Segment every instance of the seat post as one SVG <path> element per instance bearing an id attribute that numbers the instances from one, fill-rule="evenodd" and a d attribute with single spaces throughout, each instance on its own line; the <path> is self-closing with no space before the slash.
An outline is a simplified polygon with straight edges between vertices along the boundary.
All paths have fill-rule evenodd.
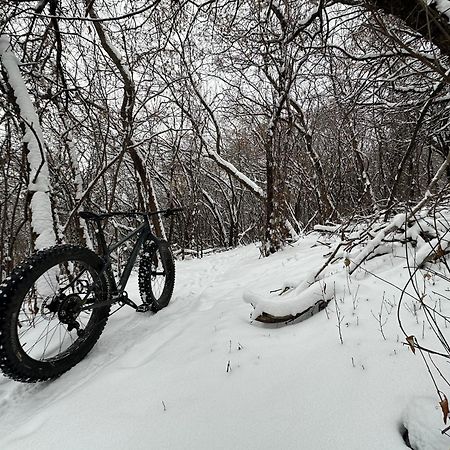
<path id="1" fill-rule="evenodd" d="M 108 255 L 107 254 L 107 246 L 105 237 L 101 223 L 101 219 L 93 219 L 95 223 L 95 228 L 94 230 L 98 246 L 98 253 L 104 256 Z"/>

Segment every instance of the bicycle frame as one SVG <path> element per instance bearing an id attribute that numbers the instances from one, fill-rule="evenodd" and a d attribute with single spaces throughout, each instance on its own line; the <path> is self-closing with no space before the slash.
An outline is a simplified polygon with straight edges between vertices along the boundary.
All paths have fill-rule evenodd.
<path id="1" fill-rule="evenodd" d="M 0 370 L 7 376 L 18 381 L 29 382 L 45 381 L 58 377 L 81 361 L 92 348 L 102 333 L 109 317 L 127 304 L 140 313 L 156 313 L 168 305 L 173 294 L 175 278 L 175 265 L 169 244 L 165 239 L 155 236 L 150 227 L 150 217 L 158 214 L 168 218 L 181 208 L 170 208 L 158 211 L 115 211 L 104 213 L 81 211 L 78 216 L 89 223 L 96 238 L 96 249 L 91 249 L 75 244 L 56 245 L 38 252 L 26 259 L 21 266 L 16 267 L 1 286 L 2 305 L 0 309 Z M 140 226 L 127 228 L 123 238 L 106 242 L 104 219 L 115 216 L 138 219 L 135 223 Z M 138 274 L 139 294 L 142 303 L 138 305 L 128 298 L 125 288 L 141 249 Z M 124 268 L 115 275 L 115 253 L 122 244 L 126 246 Z"/>
<path id="2" fill-rule="evenodd" d="M 99 254 L 105 262 L 103 271 L 108 271 L 110 274 L 109 278 L 112 284 L 111 289 L 111 299 L 107 301 L 96 303 L 92 305 L 87 305 L 81 309 L 86 310 L 96 308 L 115 303 L 119 301 L 137 309 L 138 305 L 128 298 L 125 288 L 140 250 L 144 242 L 148 239 L 158 243 L 159 239 L 152 233 L 148 217 L 144 215 L 144 222 L 130 233 L 116 243 L 108 247 L 100 220 L 95 220 L 95 234 L 99 249 Z M 112 270 L 112 261 L 111 254 L 118 248 L 137 234 L 137 239 L 133 247 L 132 251 L 120 276 L 118 284 Z"/>
<path id="3" fill-rule="evenodd" d="M 102 249 L 102 255 L 105 260 L 105 264 L 110 270 L 112 265 L 111 258 L 111 254 L 124 243 L 132 238 L 136 235 L 138 235 L 137 239 L 133 247 L 132 251 L 122 272 L 120 275 L 119 283 L 117 285 L 115 277 L 111 277 L 114 281 L 113 290 L 113 295 L 119 295 L 123 294 L 130 275 L 140 250 L 144 241 L 149 238 L 156 241 L 156 238 L 150 230 L 148 224 L 144 223 L 130 233 L 115 244 L 114 244 L 107 248 L 106 245 Z"/>
<path id="4" fill-rule="evenodd" d="M 149 239 L 158 244 L 162 241 L 151 232 L 149 217 L 152 215 L 165 214 L 167 218 L 171 214 L 182 210 L 182 208 L 168 208 L 170 209 L 156 211 L 147 213 L 137 212 L 115 212 L 103 214 L 97 214 L 89 211 L 79 212 L 81 218 L 95 222 L 95 234 L 99 250 L 99 255 L 104 261 L 104 265 L 102 272 L 108 272 L 110 281 L 112 282 L 110 300 L 96 303 L 82 307 L 81 310 L 86 310 L 100 307 L 112 304 L 118 302 L 129 305 L 138 311 L 147 311 L 148 304 L 144 303 L 139 306 L 128 298 L 125 288 L 140 250 L 144 242 Z M 141 216 L 144 222 L 118 242 L 108 247 L 101 223 L 104 218 L 112 217 L 114 216 L 125 216 L 132 217 Z M 112 261 L 111 254 L 118 248 L 137 234 L 137 239 L 134 245 L 130 256 L 120 276 L 118 285 L 112 269 Z"/>

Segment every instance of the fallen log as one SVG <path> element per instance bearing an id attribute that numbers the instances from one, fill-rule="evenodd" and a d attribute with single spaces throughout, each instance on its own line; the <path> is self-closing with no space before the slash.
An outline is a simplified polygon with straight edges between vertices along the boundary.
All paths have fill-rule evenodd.
<path id="1" fill-rule="evenodd" d="M 294 315 L 279 316 L 275 316 L 268 313 L 264 312 L 253 320 L 263 323 L 287 323 L 295 321 L 300 322 L 307 319 L 311 317 L 315 314 L 325 309 L 329 302 L 330 301 L 319 300 L 315 304 L 300 312 Z"/>

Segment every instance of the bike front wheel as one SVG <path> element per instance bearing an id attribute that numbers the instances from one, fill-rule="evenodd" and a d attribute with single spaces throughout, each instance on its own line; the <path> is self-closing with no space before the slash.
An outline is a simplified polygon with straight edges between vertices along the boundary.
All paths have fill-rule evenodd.
<path id="1" fill-rule="evenodd" d="M 138 275 L 140 295 L 143 302 L 150 305 L 152 311 L 156 312 L 167 306 L 170 301 L 173 292 L 175 280 L 175 266 L 173 256 L 167 241 L 161 240 L 157 242 L 148 240 L 143 243 L 143 251 L 140 259 Z"/>
<path id="2" fill-rule="evenodd" d="M 61 245 L 37 252 L 15 269 L 0 287 L 0 367 L 5 375 L 18 381 L 33 382 L 56 378 L 74 366 L 86 356 L 101 335 L 109 315 L 110 305 L 95 307 L 96 303 L 108 301 L 110 297 L 110 284 L 101 258 L 86 248 L 70 245 Z"/>

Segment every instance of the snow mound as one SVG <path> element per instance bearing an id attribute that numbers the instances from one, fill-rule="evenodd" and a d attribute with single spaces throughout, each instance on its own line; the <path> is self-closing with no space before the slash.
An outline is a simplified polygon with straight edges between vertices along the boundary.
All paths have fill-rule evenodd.
<path id="1" fill-rule="evenodd" d="M 264 312 L 279 317 L 292 315 L 293 316 L 300 312 L 305 310 L 321 300 L 327 302 L 334 297 L 334 292 L 332 288 L 328 289 L 326 283 L 321 281 L 317 281 L 305 289 L 303 285 L 288 293 L 283 296 L 271 297 L 266 298 L 251 291 L 244 292 L 243 298 L 245 302 L 253 305 L 255 309 L 252 316 L 256 318 Z"/>
<path id="2" fill-rule="evenodd" d="M 404 413 L 402 422 L 405 428 L 408 432 L 409 443 L 414 450 L 448 450 L 450 447 L 450 442 L 449 437 L 442 434 L 441 431 L 444 427 L 443 421 L 442 412 L 434 397 L 420 397 L 412 400 L 409 404 Z"/>

